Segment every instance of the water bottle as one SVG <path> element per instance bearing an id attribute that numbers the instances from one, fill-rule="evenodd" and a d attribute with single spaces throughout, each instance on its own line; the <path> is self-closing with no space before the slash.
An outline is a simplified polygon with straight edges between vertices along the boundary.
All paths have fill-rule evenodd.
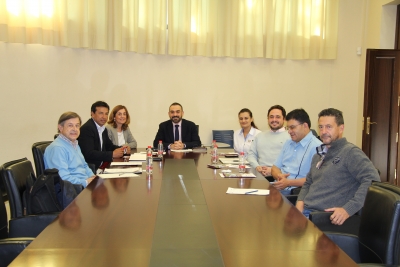
<path id="1" fill-rule="evenodd" d="M 152 155 L 152 151 L 151 146 L 148 146 L 147 150 L 146 165 L 146 170 L 147 174 L 152 174 L 153 170 L 152 161 L 153 163 Z"/>
<path id="2" fill-rule="evenodd" d="M 239 159 L 239 173 L 244 173 L 245 171 L 245 157 L 244 152 L 240 152 Z"/>
<path id="3" fill-rule="evenodd" d="M 158 144 L 158 156 L 159 158 L 163 158 L 163 152 L 164 150 L 162 140 L 160 140 Z"/>
<path id="4" fill-rule="evenodd" d="M 212 164 L 217 164 L 218 162 L 218 151 L 217 146 L 214 142 L 214 145 L 212 149 L 211 154 Z"/>

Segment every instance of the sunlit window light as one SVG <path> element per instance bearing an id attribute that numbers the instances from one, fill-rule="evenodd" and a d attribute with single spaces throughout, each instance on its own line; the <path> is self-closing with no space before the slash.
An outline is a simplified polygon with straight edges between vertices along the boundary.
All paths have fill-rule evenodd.
<path id="1" fill-rule="evenodd" d="M 25 1 L 25 5 L 27 13 L 28 14 L 30 15 L 38 18 L 40 15 L 40 5 L 39 1 L 35 0 L 37 1 L 31 0 L 32 1 L 27 0 L 29 1 Z"/>
<path id="2" fill-rule="evenodd" d="M 191 17 L 191 32 L 195 33 L 197 32 L 197 28 L 196 19 L 193 17 Z"/>
<path id="3" fill-rule="evenodd" d="M 51 0 L 6 0 L 6 5 L 7 11 L 11 14 L 18 17 L 23 9 L 25 10 L 27 15 L 33 16 L 38 18 L 42 15 L 49 17 L 53 17 L 54 10 L 53 1 Z"/>
<path id="4" fill-rule="evenodd" d="M 19 16 L 19 14 L 21 10 L 21 1 L 19 0 L 6 0 L 6 6 L 8 13 L 10 13 L 15 16 Z"/>
<path id="5" fill-rule="evenodd" d="M 247 6 L 250 10 L 253 6 L 253 0 L 247 0 Z"/>
<path id="6" fill-rule="evenodd" d="M 52 17 L 54 12 L 54 10 L 53 1 L 51 0 L 42 0 L 42 14 L 48 17 Z"/>
<path id="7" fill-rule="evenodd" d="M 314 35 L 316 36 L 320 36 L 321 33 L 319 32 L 321 32 L 320 27 L 315 27 L 314 31 Z"/>

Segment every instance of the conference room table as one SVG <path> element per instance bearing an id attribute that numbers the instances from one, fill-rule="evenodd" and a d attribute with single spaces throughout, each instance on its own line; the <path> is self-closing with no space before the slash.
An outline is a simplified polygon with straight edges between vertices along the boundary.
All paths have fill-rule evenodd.
<path id="1" fill-rule="evenodd" d="M 221 170 L 208 168 L 211 158 L 209 153 L 185 153 L 168 151 L 161 162 L 153 162 L 153 174 L 149 175 L 144 172 L 137 177 L 127 178 L 95 179 L 12 263 L 11 266 L 181 266 L 323 266 L 358 266 L 310 221 L 306 218 L 262 176 L 251 170 L 257 177 L 252 179 L 244 178 L 223 178 L 220 174 Z M 228 187 L 254 189 L 270 189 L 268 196 L 248 195 L 232 195 L 226 193 Z"/>

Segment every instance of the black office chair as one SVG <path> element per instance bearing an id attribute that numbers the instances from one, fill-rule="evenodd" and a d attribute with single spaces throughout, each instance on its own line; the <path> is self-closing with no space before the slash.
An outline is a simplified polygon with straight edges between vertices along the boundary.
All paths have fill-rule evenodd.
<path id="1" fill-rule="evenodd" d="M 331 239 L 357 263 L 374 263 L 400 265 L 400 188 L 391 184 L 383 183 L 374 183 L 369 187 L 360 219 L 359 236 L 354 235 L 329 232 L 325 232 Z"/>
<path id="2" fill-rule="evenodd" d="M 45 149 L 53 142 L 51 141 L 44 141 L 40 142 L 37 142 L 32 145 L 32 152 L 34 160 L 35 165 L 36 175 L 38 177 L 42 174 L 43 174 L 45 169 L 44 162 L 44 157 Z"/>
<path id="3" fill-rule="evenodd" d="M 4 266 L 8 266 L 14 258 L 18 256 L 22 251 L 24 249 L 32 242 L 34 238 L 22 237 L 9 238 L 8 231 L 8 222 L 6 208 L 0 193 L 0 267 Z M 1 189 L 0 192 L 1 194 Z"/>
<path id="4" fill-rule="evenodd" d="M 26 215 L 25 208 L 23 201 L 23 194 L 26 189 L 27 180 L 33 171 L 31 162 L 25 158 L 3 164 L 0 168 L 0 174 L 5 184 L 9 199 L 11 218 L 9 225 L 9 237 L 20 236 L 35 237 L 57 217 L 58 213 L 45 214 L 39 215 Z"/>
<path id="5" fill-rule="evenodd" d="M 226 148 L 233 148 L 233 137 L 234 131 L 232 130 L 212 130 L 213 140 L 216 140 L 216 142 L 228 144 L 230 146 Z"/>

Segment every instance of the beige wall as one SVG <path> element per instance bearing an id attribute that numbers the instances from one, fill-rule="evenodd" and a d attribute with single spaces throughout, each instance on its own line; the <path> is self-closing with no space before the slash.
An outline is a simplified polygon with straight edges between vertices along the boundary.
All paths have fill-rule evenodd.
<path id="1" fill-rule="evenodd" d="M 237 121 L 237 112 L 244 107 L 250 108 L 253 112 L 256 124 L 262 129 L 267 129 L 266 113 L 270 105 L 281 104 L 289 111 L 295 108 L 302 107 L 306 109 L 312 120 L 313 128 L 316 128 L 317 114 L 322 108 L 333 107 L 340 109 L 344 112 L 346 125 L 345 135 L 349 141 L 360 144 L 361 128 L 362 86 L 363 64 L 365 53 L 361 56 L 356 55 L 356 48 L 368 44 L 379 44 L 379 25 L 370 30 L 363 22 L 375 23 L 378 11 L 371 11 L 373 4 L 380 1 L 348 0 L 340 0 L 338 58 L 335 60 L 307 61 L 161 56 L 44 46 L 0 43 L 0 86 L 2 93 L 2 105 L 3 114 L 0 118 L 0 123 L 3 127 L 1 145 L 0 163 L 22 157 L 32 159 L 30 147 L 35 141 L 52 140 L 58 118 L 62 112 L 69 110 L 78 112 L 86 122 L 90 114 L 90 105 L 97 100 L 106 100 L 111 107 L 121 103 L 127 106 L 131 115 L 131 128 L 139 146 L 143 147 L 152 143 L 159 123 L 167 118 L 168 105 L 176 100 L 183 105 L 186 118 L 200 125 L 200 136 L 203 143 L 211 142 L 211 129 L 236 129 L 240 126 Z"/>

